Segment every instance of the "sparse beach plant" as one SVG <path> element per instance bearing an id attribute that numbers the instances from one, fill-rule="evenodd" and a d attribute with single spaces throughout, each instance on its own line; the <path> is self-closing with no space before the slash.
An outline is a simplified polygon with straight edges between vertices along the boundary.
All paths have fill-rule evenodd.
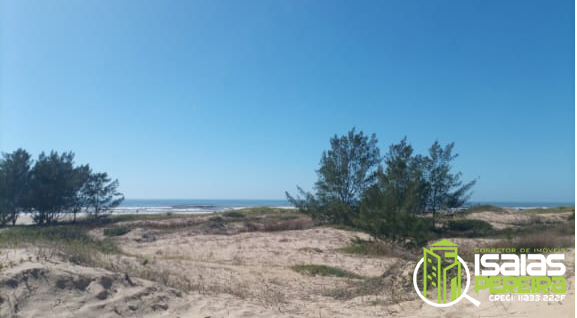
<path id="1" fill-rule="evenodd" d="M 311 264 L 303 264 L 291 266 L 291 269 L 298 273 L 305 274 L 311 276 L 328 276 L 350 278 L 361 278 L 361 276 L 356 274 L 349 271 L 334 267 L 325 265 Z"/>
<path id="2" fill-rule="evenodd" d="M 103 229 L 103 235 L 106 236 L 121 236 L 128 233 L 130 230 L 130 228 L 126 226 L 114 226 L 112 227 Z"/>

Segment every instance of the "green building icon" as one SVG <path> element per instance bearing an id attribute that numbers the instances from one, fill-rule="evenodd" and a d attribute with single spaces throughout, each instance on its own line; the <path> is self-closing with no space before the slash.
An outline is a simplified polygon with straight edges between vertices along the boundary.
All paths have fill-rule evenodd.
<path id="1" fill-rule="evenodd" d="M 423 294 L 427 298 L 427 291 L 436 289 L 438 302 L 440 304 L 444 304 L 456 300 L 461 294 L 461 263 L 458 259 L 457 250 L 458 245 L 446 240 L 443 240 L 431 245 L 430 249 L 424 248 L 424 271 Z M 450 294 L 450 301 L 447 300 L 447 294 Z"/>

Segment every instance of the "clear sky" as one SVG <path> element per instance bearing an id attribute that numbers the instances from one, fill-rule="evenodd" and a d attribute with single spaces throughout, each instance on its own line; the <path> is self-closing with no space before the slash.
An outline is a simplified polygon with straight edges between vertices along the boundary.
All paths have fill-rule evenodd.
<path id="1" fill-rule="evenodd" d="M 574 1 L 375 1 L 295 0 L 263 1 L 50 0 L 0 0 L 0 151 L 9 152 L 21 146 L 37 156 L 41 150 L 75 151 L 77 160 L 118 179 L 126 198 L 194 198 L 269 199 L 284 198 L 284 190 L 294 191 L 297 184 L 311 190 L 320 156 L 334 134 L 343 134 L 353 127 L 378 136 L 382 152 L 405 136 L 421 154 L 437 139 L 443 144 L 453 141 L 460 156 L 454 164 L 467 180 L 479 177 L 473 201 L 575 201 Z"/>

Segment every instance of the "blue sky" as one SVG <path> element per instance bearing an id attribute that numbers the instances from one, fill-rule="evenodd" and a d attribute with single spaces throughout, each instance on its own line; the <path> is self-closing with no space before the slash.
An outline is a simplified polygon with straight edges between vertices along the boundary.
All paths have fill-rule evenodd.
<path id="1" fill-rule="evenodd" d="M 41 150 L 75 151 L 77 163 L 89 163 L 96 171 L 104 171 L 118 179 L 127 198 L 284 198 L 284 190 L 294 191 L 296 184 L 311 189 L 322 151 L 328 148 L 330 137 L 356 127 L 366 133 L 377 133 L 382 151 L 405 136 L 421 154 L 437 139 L 443 144 L 454 141 L 459 155 L 454 168 L 463 172 L 465 180 L 479 178 L 472 200 L 479 201 L 575 201 L 574 2 L 570 1 L 232 1 L 151 1 L 135 0 L 52 1 L 2 0 L 0 11 L 0 151 L 9 152 L 21 146 L 37 156 Z"/>

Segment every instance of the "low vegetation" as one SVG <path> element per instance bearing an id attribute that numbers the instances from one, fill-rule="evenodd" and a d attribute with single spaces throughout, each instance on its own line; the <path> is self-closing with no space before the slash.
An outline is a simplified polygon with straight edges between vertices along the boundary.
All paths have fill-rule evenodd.
<path id="1" fill-rule="evenodd" d="M 172 260 L 186 261 L 183 255 L 170 255 L 163 249 L 143 255 L 127 248 L 124 254 L 117 243 L 133 240 L 139 244 L 153 241 L 163 234 L 186 231 L 186 235 L 233 235 L 245 232 L 271 232 L 305 230 L 317 225 L 368 233 L 372 239 L 353 238 L 346 246 L 320 249 L 314 246 L 300 247 L 297 252 L 309 254 L 304 263 L 325 262 L 335 251 L 358 256 L 363 259 L 388 257 L 392 264 L 373 277 L 365 277 L 351 271 L 325 264 L 300 264 L 289 267 L 294 272 L 324 280 L 335 278 L 329 289 L 324 285 L 315 293 L 341 300 L 371 295 L 377 297 L 371 304 L 394 304 L 414 297 L 411 273 L 422 252 L 422 246 L 442 238 L 486 238 L 492 247 L 524 249 L 567 248 L 574 246 L 575 228 L 575 207 L 564 207 L 516 211 L 521 215 L 510 228 L 495 228 L 487 221 L 474 219 L 475 213 L 487 211 L 506 212 L 501 208 L 489 205 L 478 205 L 453 213 L 443 213 L 464 205 L 475 182 L 461 182 L 461 173 L 450 171 L 455 156 L 452 143 L 443 147 L 436 141 L 425 155 L 414 154 L 411 145 L 404 139 L 390 147 L 386 155 L 382 158 L 374 136 L 366 136 L 353 130 L 347 136 L 331 138 L 331 149 L 323 153 L 314 194 L 301 191 L 302 197 L 287 196 L 298 209 L 284 209 L 263 207 L 204 214 L 124 214 L 99 217 L 121 202 L 121 194 L 116 192 L 117 181 L 112 181 L 104 174 L 93 174 L 87 166 L 74 167 L 72 153 L 41 155 L 33 166 L 28 154 L 21 150 L 3 157 L 0 163 L 0 224 L 14 223 L 20 212 L 32 211 L 35 222 L 44 226 L 13 226 L 0 230 L 0 248 L 34 248 L 38 260 L 62 260 L 87 266 L 99 267 L 150 280 L 188 292 L 211 293 L 227 293 L 243 299 L 260 299 L 271 306 L 287 303 L 283 290 L 285 282 L 267 282 L 256 289 L 231 280 L 214 282 L 201 275 L 193 277 L 165 265 Z M 58 214 L 75 213 L 92 209 L 94 217 L 55 224 Z M 30 194 L 46 190 L 61 181 L 63 186 L 52 193 L 45 203 L 31 198 Z M 459 254 L 468 262 L 473 258 L 472 247 L 466 244 Z M 235 257 L 225 266 L 245 266 L 244 259 Z M 38 181 L 40 176 L 47 178 L 46 184 L 36 184 L 37 190 L 24 188 Z M 48 178 L 55 170 L 64 178 Z M 107 198 L 103 201 L 90 200 L 102 195 Z M 543 215 L 562 212 L 562 217 Z M 286 242 L 293 241 L 285 237 L 274 241 Z M 355 256 L 339 254 L 340 258 L 350 258 Z M 17 180 L 8 185 L 6 179 Z M 422 276 L 418 276 L 418 284 L 422 284 Z"/>
<path id="2" fill-rule="evenodd" d="M 227 211 L 229 212 L 224 212 L 223 215 L 224 217 L 236 219 L 241 218 L 245 218 L 245 214 L 241 212 L 237 211 Z"/>
<path id="3" fill-rule="evenodd" d="M 401 302 L 412 300 L 418 297 L 414 292 L 412 277 L 405 277 L 404 273 L 415 265 L 412 261 L 399 260 L 385 272 L 382 276 L 368 277 L 356 280 L 348 280 L 344 286 L 340 286 L 323 290 L 321 294 L 335 299 L 345 301 L 360 297 L 371 296 L 377 298 L 369 301 L 368 305 L 381 305 L 385 306 L 390 305 L 397 304 Z M 422 277 L 418 280 L 422 282 Z"/>
<path id="4" fill-rule="evenodd" d="M 539 223 L 526 226 L 515 230 L 507 229 L 500 232 L 501 240 L 496 243 L 494 247 L 503 247 L 516 248 L 518 252 L 522 249 L 531 249 L 529 250 L 548 248 L 548 249 L 559 248 L 567 248 L 574 247 L 575 243 L 575 220 L 565 222 L 548 224 Z"/>
<path id="5" fill-rule="evenodd" d="M 325 265 L 307 264 L 300 265 L 295 265 L 290 268 L 299 273 L 311 276 L 327 276 L 349 278 L 356 279 L 362 277 L 358 275 L 349 271 Z"/>
<path id="6" fill-rule="evenodd" d="M 522 213 L 527 214 L 543 214 L 556 213 L 571 212 L 575 212 L 575 207 L 573 206 L 559 206 L 561 207 L 540 208 L 522 210 Z"/>
<path id="7" fill-rule="evenodd" d="M 0 248 L 21 247 L 34 247 L 39 260 L 62 260 L 86 266 L 100 267 L 125 274 L 131 277 L 140 277 L 187 292 L 212 293 L 227 293 L 243 299 L 260 299 L 269 306 L 280 306 L 288 301 L 283 284 L 265 283 L 263 288 L 252 289 L 238 282 L 212 282 L 202 277 L 190 277 L 164 266 L 169 260 L 160 256 L 125 254 L 119 248 L 116 242 L 127 239 L 120 237 L 136 228 L 153 229 L 155 235 L 178 230 L 180 231 L 227 235 L 250 231 L 274 231 L 309 228 L 312 224 L 311 218 L 294 210 L 267 208 L 258 208 L 202 215 L 148 214 L 120 215 L 96 220 L 92 219 L 82 220 L 74 224 L 18 226 L 6 228 L 0 231 Z M 303 275 L 325 279 L 338 278 L 331 287 L 323 286 L 313 293 L 344 301 L 366 296 L 364 304 L 386 306 L 409 300 L 414 296 L 411 275 L 415 262 L 422 253 L 422 248 L 408 248 L 404 245 L 375 239 L 363 239 L 356 237 L 338 251 L 369 258 L 392 257 L 394 261 L 382 275 L 368 277 L 328 264 L 304 264 L 294 265 L 289 269 Z M 436 229 L 431 228 L 426 234 L 434 240 L 442 238 L 459 237 L 471 238 L 482 237 L 494 240 L 490 247 L 521 248 L 568 248 L 574 245 L 574 221 L 558 222 L 545 222 L 543 217 L 525 217 L 528 221 L 514 228 L 495 229 L 486 221 L 465 218 L 461 215 L 439 217 Z M 324 250 L 311 246 L 298 249 L 303 253 L 318 254 L 310 257 L 329 256 L 333 249 Z M 468 262 L 472 260 L 472 253 L 464 246 L 459 254 Z M 103 237 L 93 233 L 104 233 Z"/>
<path id="8" fill-rule="evenodd" d="M 103 231 L 104 236 L 110 236 L 108 237 L 115 236 L 121 236 L 128 233 L 130 230 L 131 229 L 125 226 L 112 226 L 114 227 L 106 228 Z"/>
<path id="9" fill-rule="evenodd" d="M 89 228 L 77 225 L 59 225 L 55 226 L 16 226 L 8 228 L 0 232 L 0 248 L 33 248 L 37 249 L 37 258 L 46 260 L 58 258 L 77 264 L 92 266 L 96 263 L 97 254 L 107 254 L 120 253 L 120 249 L 115 242 L 109 239 L 99 240 L 93 238 L 88 235 Z"/>
<path id="10" fill-rule="evenodd" d="M 352 239 L 348 246 L 341 248 L 341 251 L 346 253 L 353 254 L 372 256 L 384 256 L 391 255 L 392 250 L 390 245 L 380 241 L 372 240 L 364 240 L 357 237 Z"/>
<path id="11" fill-rule="evenodd" d="M 293 230 L 302 230 L 310 228 L 314 225 L 311 218 L 295 210 L 291 210 L 265 207 L 260 207 L 256 208 L 250 208 L 234 211 L 219 213 L 209 219 L 210 226 L 214 228 L 220 228 L 224 230 L 228 233 L 231 231 L 244 232 L 252 232 L 256 231 L 265 232 L 271 232 Z"/>

